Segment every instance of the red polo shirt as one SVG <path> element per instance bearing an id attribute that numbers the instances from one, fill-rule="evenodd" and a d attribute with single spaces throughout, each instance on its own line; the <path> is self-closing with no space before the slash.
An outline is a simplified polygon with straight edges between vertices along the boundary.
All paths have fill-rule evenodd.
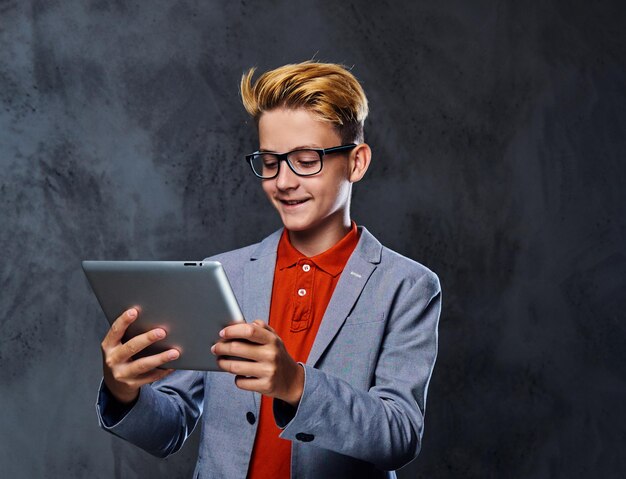
<path id="1" fill-rule="evenodd" d="M 271 302 L 269 323 L 283 341 L 287 351 L 296 362 L 306 362 L 325 311 L 344 267 L 358 242 L 359 234 L 354 221 L 350 232 L 334 246 L 319 255 L 307 257 L 291 246 L 286 229 L 281 237 L 278 247 Z M 258 427 L 248 473 L 248 479 L 290 479 L 291 441 L 278 438 L 281 431 L 274 422 L 272 397 L 262 396 Z"/>

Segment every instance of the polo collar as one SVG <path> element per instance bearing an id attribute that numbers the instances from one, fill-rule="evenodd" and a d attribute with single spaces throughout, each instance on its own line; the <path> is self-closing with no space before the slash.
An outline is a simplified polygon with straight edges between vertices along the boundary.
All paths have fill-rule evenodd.
<path id="1" fill-rule="evenodd" d="M 359 232 L 354 222 L 352 222 L 352 226 L 349 232 L 337 243 L 326 251 L 312 257 L 308 257 L 296 249 L 291 243 L 286 230 L 283 230 L 278 246 L 276 267 L 281 270 L 291 267 L 301 262 L 313 263 L 317 267 L 334 277 L 342 272 L 348 260 L 355 248 L 359 240 Z"/>
<path id="2" fill-rule="evenodd" d="M 357 230 L 360 234 L 358 243 L 353 253 L 358 255 L 368 262 L 374 264 L 381 263 L 383 245 L 363 226 L 358 226 Z M 285 228 L 280 228 L 269 236 L 264 239 L 253 248 L 250 260 L 254 261 L 269 255 L 276 255 L 278 244 Z"/>

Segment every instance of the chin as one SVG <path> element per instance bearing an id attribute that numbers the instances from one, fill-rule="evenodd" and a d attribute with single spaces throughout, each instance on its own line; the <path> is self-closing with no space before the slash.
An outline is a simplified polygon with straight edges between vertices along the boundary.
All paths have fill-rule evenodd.
<path id="1" fill-rule="evenodd" d="M 310 230 L 314 227 L 311 223 L 305 220 L 297 220 L 289 218 L 281 218 L 284 228 L 290 231 L 298 232 Z"/>

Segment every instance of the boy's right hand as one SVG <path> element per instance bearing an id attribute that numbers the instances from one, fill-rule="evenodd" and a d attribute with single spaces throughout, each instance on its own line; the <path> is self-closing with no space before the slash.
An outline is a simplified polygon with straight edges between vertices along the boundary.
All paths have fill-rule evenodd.
<path id="1" fill-rule="evenodd" d="M 151 344 L 163 339 L 167 333 L 162 329 L 158 328 L 134 337 L 124 343 L 121 342 L 128 327 L 137 317 L 138 313 L 135 308 L 131 308 L 119 316 L 112 325 L 101 344 L 103 359 L 103 369 L 104 381 L 111 394 L 119 401 L 126 404 L 134 402 L 138 397 L 141 386 L 161 379 L 172 373 L 172 369 L 163 370 L 155 368 L 178 358 L 179 352 L 175 349 L 171 349 L 158 354 L 133 360 L 133 356 Z"/>

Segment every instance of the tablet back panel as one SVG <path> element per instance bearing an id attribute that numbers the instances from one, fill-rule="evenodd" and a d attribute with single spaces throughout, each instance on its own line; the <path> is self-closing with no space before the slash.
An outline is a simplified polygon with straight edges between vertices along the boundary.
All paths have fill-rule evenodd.
<path id="1" fill-rule="evenodd" d="M 82 261 L 83 269 L 100 304 L 110 324 L 129 307 L 136 307 L 140 314 L 127 331 L 124 341 L 138 334 L 160 327 L 167 331 L 167 338 L 150 346 L 135 356 L 140 357 L 164 351 L 173 347 L 181 352 L 178 359 L 165 364 L 164 368 L 203 370 L 219 370 L 210 348 L 219 338 L 218 332 L 225 326 L 244 319 L 220 262 L 128 261 Z"/>

